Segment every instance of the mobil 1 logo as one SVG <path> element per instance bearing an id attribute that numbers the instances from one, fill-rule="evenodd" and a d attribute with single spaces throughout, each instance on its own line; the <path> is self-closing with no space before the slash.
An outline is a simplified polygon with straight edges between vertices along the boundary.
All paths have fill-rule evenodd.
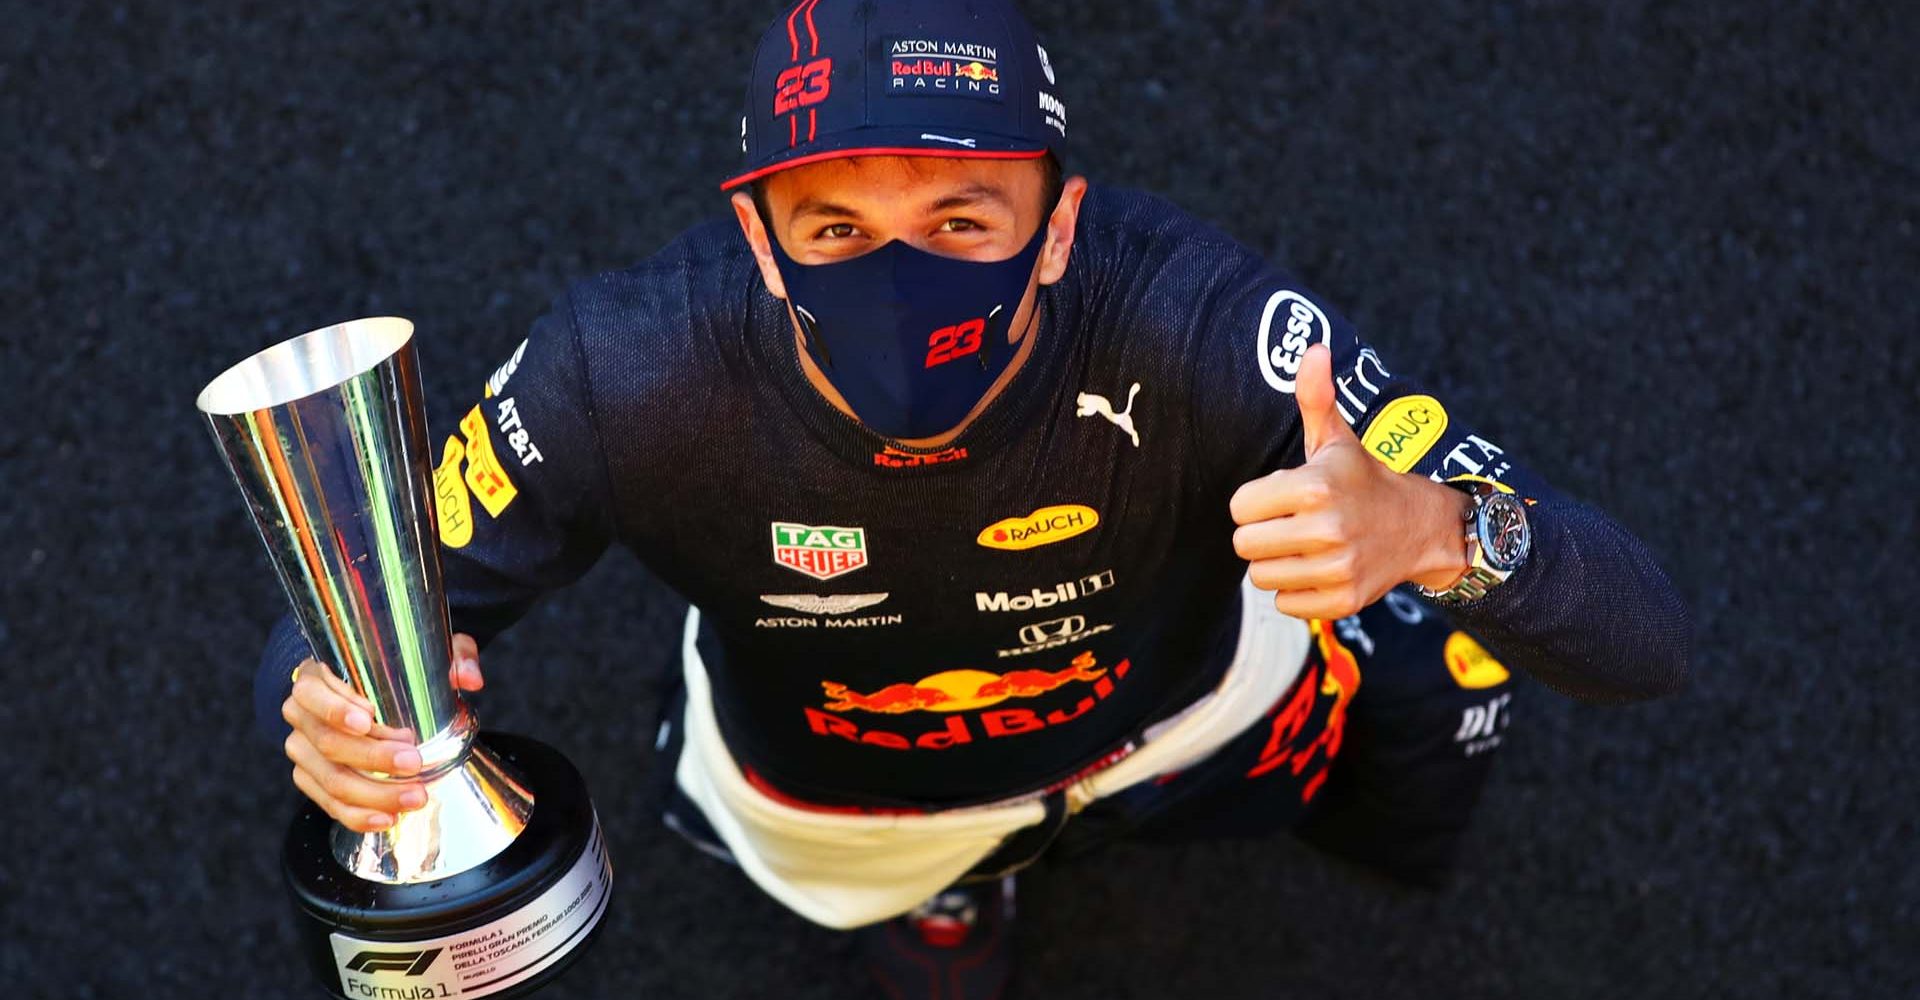
<path id="1" fill-rule="evenodd" d="M 1022 612 L 1050 607 L 1080 599 L 1113 587 L 1115 578 L 1112 569 L 1056 584 L 1046 589 L 1036 587 L 1022 593 L 998 592 L 975 592 L 976 610 L 980 612 Z"/>

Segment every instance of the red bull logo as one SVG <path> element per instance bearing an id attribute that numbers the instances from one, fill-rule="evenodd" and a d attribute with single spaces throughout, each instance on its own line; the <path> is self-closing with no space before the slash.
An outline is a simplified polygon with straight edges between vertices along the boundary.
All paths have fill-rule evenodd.
<path id="1" fill-rule="evenodd" d="M 874 465 L 887 468 L 911 468 L 964 460 L 970 455 L 966 447 L 950 447 L 933 453 L 916 453 L 904 451 L 888 445 L 873 456 Z"/>
<path id="2" fill-rule="evenodd" d="M 829 703 L 823 706 L 828 711 L 865 711 L 892 714 L 923 710 L 950 712 L 990 706 L 1011 698 L 1032 698 L 1055 690 L 1069 683 L 1099 681 L 1108 671 L 1097 666 L 1092 651 L 1083 651 L 1063 670 L 1020 669 L 1001 674 L 971 669 L 943 671 L 912 683 L 896 683 L 869 694 L 852 691 L 846 685 L 830 681 L 821 682 Z"/>
<path id="3" fill-rule="evenodd" d="M 898 682 L 867 695 L 852 691 L 844 685 L 829 681 L 821 683 L 829 702 L 824 707 L 831 711 L 849 711 L 856 710 L 892 714 L 938 708 L 941 704 L 952 701 L 953 697 L 942 689 Z"/>
<path id="4" fill-rule="evenodd" d="M 966 77 L 976 81 L 993 80 L 998 81 L 997 70 L 976 61 L 970 63 L 959 65 L 955 71 L 958 75 Z"/>
<path id="5" fill-rule="evenodd" d="M 1308 623 L 1319 655 L 1317 663 L 1311 663 L 1292 694 L 1274 715 L 1269 738 L 1257 764 L 1245 775 L 1251 780 L 1287 765 L 1294 776 L 1301 776 L 1317 759 L 1318 769 L 1302 786 L 1301 801 L 1310 801 L 1325 781 L 1327 771 L 1342 744 L 1348 707 L 1361 683 L 1361 674 L 1357 658 L 1336 636 L 1332 622 L 1315 618 Z M 1303 745 L 1297 746 L 1317 703 L 1329 698 L 1331 702 L 1320 731 Z"/>
<path id="6" fill-rule="evenodd" d="M 810 730 L 819 735 L 835 736 L 855 742 L 897 749 L 942 749 L 982 738 L 997 738 L 1035 731 L 1077 719 L 1113 693 L 1116 681 L 1127 676 L 1131 662 L 1123 660 L 1111 669 L 1099 666 L 1092 651 L 1084 651 L 1059 670 L 1024 669 L 1000 673 L 969 669 L 943 671 L 913 682 L 895 683 L 865 694 L 833 681 L 821 682 L 826 701 L 820 709 L 804 708 Z M 934 730 L 910 734 L 867 728 L 833 713 L 855 712 L 895 715 L 917 712 L 944 713 L 945 722 Z M 1090 684 L 1090 691 L 1071 706 L 1043 712 L 1022 708 L 988 710 L 1010 699 L 1030 699 L 1053 692 L 1072 684 Z"/>

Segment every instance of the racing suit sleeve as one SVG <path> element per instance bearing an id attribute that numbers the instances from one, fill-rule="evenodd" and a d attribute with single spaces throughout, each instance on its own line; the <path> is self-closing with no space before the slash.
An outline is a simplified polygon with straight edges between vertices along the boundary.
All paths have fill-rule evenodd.
<path id="1" fill-rule="evenodd" d="M 1677 691 L 1686 678 L 1693 634 L 1688 610 L 1644 545 L 1604 513 L 1556 492 L 1489 434 L 1483 434 L 1412 379 L 1391 370 L 1385 358 L 1360 340 L 1351 324 L 1290 276 L 1241 249 L 1235 264 L 1213 270 L 1211 305 L 1199 307 L 1194 374 L 1196 447 L 1228 478 L 1215 486 L 1229 493 L 1246 480 L 1303 462 L 1303 442 L 1293 377 L 1309 345 L 1322 342 L 1332 349 L 1337 408 L 1372 456 L 1396 471 L 1442 482 L 1467 477 L 1487 480 L 1523 498 L 1534 534 L 1529 561 L 1483 599 L 1443 609 L 1457 625 L 1474 633 L 1508 664 L 1520 666 L 1560 693 L 1592 702 L 1629 702 Z"/>
<path id="2" fill-rule="evenodd" d="M 528 338 L 490 376 L 449 433 L 429 440 L 440 555 L 452 630 L 472 634 L 482 647 L 527 612 L 539 597 L 584 575 L 606 548 L 614 533 L 609 481 L 569 295 L 562 295 L 534 325 Z M 271 631 L 255 677 L 255 723 L 262 735 L 279 741 L 288 731 L 279 710 L 291 688 L 291 672 L 312 650 L 289 613 Z"/>

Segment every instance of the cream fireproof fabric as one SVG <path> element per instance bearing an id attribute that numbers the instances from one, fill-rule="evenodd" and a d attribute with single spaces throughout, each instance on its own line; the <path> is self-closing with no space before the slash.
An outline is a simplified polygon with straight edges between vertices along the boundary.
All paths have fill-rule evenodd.
<path id="1" fill-rule="evenodd" d="M 949 885 L 991 853 L 1010 833 L 1044 820 L 1044 807 L 1036 796 L 928 814 L 849 815 L 802 810 L 770 799 L 746 781 L 719 734 L 705 668 L 696 646 L 700 612 L 694 607 L 688 614 L 682 645 L 687 698 L 682 750 L 675 776 L 680 789 L 700 808 L 743 870 L 767 893 L 805 918 L 830 928 L 847 929 L 899 916 Z M 1218 688 L 1179 715 L 1151 729 L 1139 750 L 1067 788 L 1070 811 L 1135 783 L 1194 765 L 1259 720 L 1289 687 L 1302 669 L 1310 636 L 1304 622 L 1275 611 L 1271 597 L 1242 580 L 1242 625 L 1233 659 Z"/>

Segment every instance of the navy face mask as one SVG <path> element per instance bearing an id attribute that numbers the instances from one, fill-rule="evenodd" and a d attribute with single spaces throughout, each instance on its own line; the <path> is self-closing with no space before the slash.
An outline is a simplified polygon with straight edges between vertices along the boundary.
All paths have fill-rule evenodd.
<path id="1" fill-rule="evenodd" d="M 812 359 L 862 423 L 881 435 L 898 439 L 926 438 L 952 430 L 981 399 L 1010 362 L 1018 346 L 1007 343 L 1008 329 L 1033 273 L 1048 227 L 1043 223 L 1025 248 L 1008 260 L 984 263 L 942 257 L 895 240 L 859 257 L 829 264 L 799 265 L 771 238 L 772 251 Z"/>

